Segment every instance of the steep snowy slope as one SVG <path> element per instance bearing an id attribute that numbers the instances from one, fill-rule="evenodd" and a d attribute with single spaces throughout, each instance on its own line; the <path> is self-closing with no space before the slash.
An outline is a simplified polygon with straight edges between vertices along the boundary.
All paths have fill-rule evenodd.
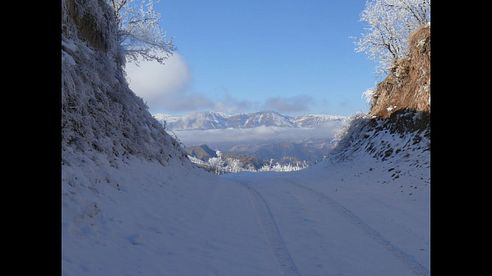
<path id="1" fill-rule="evenodd" d="M 164 193 L 147 192 L 146 187 L 156 191 L 167 179 L 193 171 L 193 167 L 175 140 L 170 137 L 148 111 L 143 101 L 129 89 L 122 70 L 123 58 L 117 42 L 115 22 L 110 8 L 104 1 L 90 0 L 83 1 L 63 0 L 62 5 L 63 20 L 62 47 L 62 233 L 63 274 L 68 275 L 107 275 L 140 274 L 121 266 L 131 259 L 138 258 L 141 252 L 132 247 L 115 257 L 127 244 L 133 227 L 147 218 L 143 198 Z M 114 235 L 121 225 L 122 236 Z M 127 265 L 136 270 L 136 262 Z M 156 204 L 154 211 L 163 207 Z M 152 225 L 151 218 L 146 226 Z M 165 199 L 157 196 L 158 201 Z"/>
<path id="2" fill-rule="evenodd" d="M 122 70 L 123 58 L 117 42 L 116 29 L 110 8 L 100 1 L 85 1 L 65 0 L 63 4 L 62 67 L 62 132 L 63 160 L 68 163 L 71 155 L 83 154 L 102 153 L 111 161 L 131 156 L 145 159 L 158 161 L 162 164 L 166 164 L 172 160 L 185 160 L 184 155 L 172 138 L 166 133 L 162 127 L 149 113 L 142 99 L 138 97 L 129 89 Z"/>

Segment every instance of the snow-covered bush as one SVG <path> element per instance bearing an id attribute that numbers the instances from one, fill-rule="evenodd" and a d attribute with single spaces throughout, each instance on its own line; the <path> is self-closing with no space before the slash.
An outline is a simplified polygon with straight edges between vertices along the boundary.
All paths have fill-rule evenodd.
<path id="1" fill-rule="evenodd" d="M 307 161 L 284 164 L 281 164 L 277 162 L 273 165 L 273 159 L 271 159 L 269 163 L 266 164 L 261 168 L 257 171 L 266 172 L 264 171 L 283 172 L 288 172 L 301 170 L 308 167 Z"/>
<path id="2" fill-rule="evenodd" d="M 216 174 L 232 173 L 236 173 L 245 171 L 252 172 L 264 172 L 268 171 L 281 172 L 288 172 L 301 170 L 309 166 L 306 161 L 290 163 L 287 164 L 273 163 L 273 159 L 269 162 L 263 165 L 261 168 L 257 169 L 251 164 L 244 164 L 238 159 L 230 157 L 225 157 L 217 150 L 217 157 L 209 158 L 208 161 L 204 161 L 192 156 L 188 155 L 189 160 L 198 166 Z"/>
<path id="3" fill-rule="evenodd" d="M 416 30 L 419 26 L 430 23 L 430 0 L 371 0 L 366 3 L 366 7 L 361 16 L 361 20 L 365 22 L 369 25 L 366 31 L 358 41 L 356 51 L 365 53 L 372 59 L 379 62 L 378 69 L 379 73 L 387 72 L 393 65 L 396 60 L 405 57 L 408 51 L 408 38 L 412 32 Z"/>
<path id="4" fill-rule="evenodd" d="M 221 159 L 223 158 L 220 156 L 216 157 L 213 157 L 208 160 L 208 164 L 211 170 L 213 170 L 216 174 L 220 174 L 223 170 L 225 166 L 225 161 Z"/>
<path id="5" fill-rule="evenodd" d="M 127 61 L 137 63 L 141 60 L 156 61 L 164 64 L 164 60 L 171 55 L 174 48 L 173 42 L 167 39 L 159 24 L 160 18 L 160 14 L 155 10 L 154 6 L 160 0 L 106 0 L 114 10 L 114 14 L 117 19 L 119 29 L 118 32 L 119 42 L 124 51 Z"/>
<path id="6" fill-rule="evenodd" d="M 246 170 L 243 166 L 242 162 L 240 160 L 232 158 L 226 158 L 227 167 L 227 171 L 234 173 L 240 172 Z"/>

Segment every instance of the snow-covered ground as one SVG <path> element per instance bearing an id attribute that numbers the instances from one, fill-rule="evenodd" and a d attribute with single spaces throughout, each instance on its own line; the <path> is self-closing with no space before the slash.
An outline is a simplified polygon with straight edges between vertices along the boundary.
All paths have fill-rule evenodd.
<path id="1" fill-rule="evenodd" d="M 396 179 L 392 179 L 388 169 L 404 170 L 404 166 L 396 164 L 375 165 L 373 160 L 368 159 L 363 162 L 339 164 L 326 164 L 287 174 L 272 173 L 264 174 L 233 174 L 224 176 L 252 189 L 252 200 L 261 210 L 258 212 L 269 212 L 270 219 L 275 222 L 279 235 L 278 239 L 283 241 L 283 246 L 295 265 L 297 274 L 292 271 L 292 275 L 429 275 L 429 185 L 419 179 L 428 177 L 424 171 Z M 266 226 L 263 231 L 270 231 Z"/>
<path id="2" fill-rule="evenodd" d="M 383 162 L 362 154 L 356 160 L 334 163 L 328 161 L 301 171 L 290 173 L 242 173 L 218 176 L 178 163 L 164 167 L 156 162 L 131 159 L 115 168 L 104 162 L 104 157 L 88 159 L 63 167 L 64 186 L 63 197 L 63 275 L 429 275 L 429 169 L 416 169 L 403 159 L 394 158 Z M 398 179 L 393 175 L 400 171 Z"/>
<path id="3" fill-rule="evenodd" d="M 420 133 L 401 133 L 401 127 L 385 128 L 383 120 L 372 125 L 362 118 L 343 132 L 339 150 L 329 159 L 304 170 L 288 173 L 242 173 L 217 176 L 196 167 L 190 162 L 178 144 L 148 112 L 144 102 L 128 88 L 122 69 L 122 56 L 118 45 L 117 26 L 105 1 L 69 1 L 63 0 L 62 88 L 62 273 L 67 276 L 90 275 L 118 276 L 127 275 L 266 275 L 429 275 L 429 145 L 427 136 Z M 418 117 L 401 123 L 392 126 L 418 125 Z"/>

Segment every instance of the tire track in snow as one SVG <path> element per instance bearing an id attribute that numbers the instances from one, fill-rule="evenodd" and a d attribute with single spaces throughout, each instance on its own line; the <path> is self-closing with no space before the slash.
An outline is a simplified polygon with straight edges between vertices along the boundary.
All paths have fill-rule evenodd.
<path id="1" fill-rule="evenodd" d="M 293 275 L 297 276 L 301 276 L 289 252 L 281 235 L 270 208 L 265 200 L 257 190 L 253 188 L 248 184 L 243 182 L 238 182 L 249 191 L 251 200 L 254 207 L 257 212 L 260 223 L 266 235 L 269 244 L 281 268 L 284 275 L 289 276 Z"/>
<path id="2" fill-rule="evenodd" d="M 418 262 L 416 261 L 414 257 L 408 254 L 382 236 L 381 234 L 370 226 L 348 209 L 341 204 L 334 200 L 328 196 L 322 193 L 300 184 L 294 182 L 290 180 L 285 180 L 298 188 L 308 191 L 313 194 L 322 201 L 326 203 L 335 210 L 340 213 L 347 217 L 353 224 L 357 226 L 362 230 L 370 237 L 375 241 L 387 249 L 391 253 L 405 264 L 417 275 L 430 275 L 429 270 Z"/>

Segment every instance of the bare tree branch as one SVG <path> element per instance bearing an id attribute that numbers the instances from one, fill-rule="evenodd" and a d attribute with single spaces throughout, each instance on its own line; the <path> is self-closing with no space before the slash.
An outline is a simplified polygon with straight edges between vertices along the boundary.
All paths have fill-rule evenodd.
<path id="1" fill-rule="evenodd" d="M 138 62 L 138 59 L 151 60 L 161 63 L 170 56 L 175 49 L 172 41 L 168 41 L 159 24 L 160 16 L 155 10 L 153 5 L 160 0 L 108 0 L 113 9 L 119 25 L 118 33 L 120 44 L 127 60 L 131 62 Z"/>

